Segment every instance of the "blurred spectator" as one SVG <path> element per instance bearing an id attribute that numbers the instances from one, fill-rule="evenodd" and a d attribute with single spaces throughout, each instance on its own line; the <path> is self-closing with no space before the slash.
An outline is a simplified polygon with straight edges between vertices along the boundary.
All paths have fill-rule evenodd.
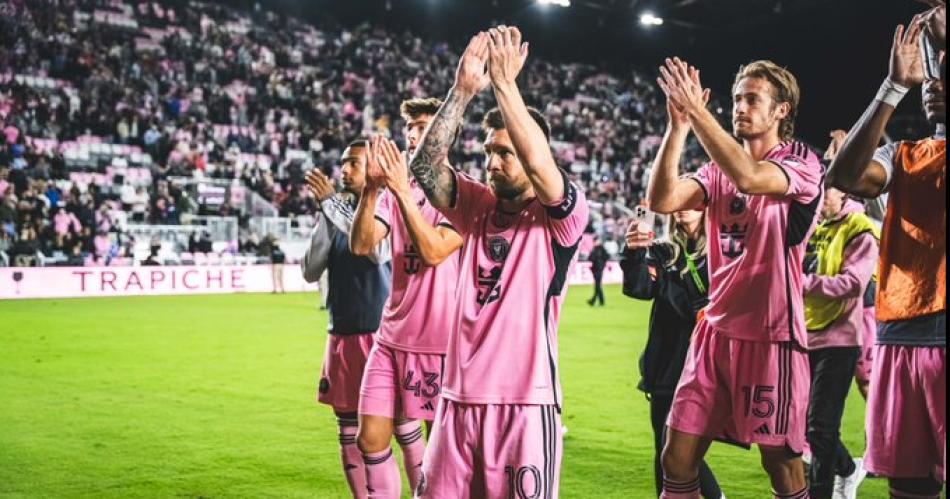
<path id="1" fill-rule="evenodd" d="M 197 191 L 211 179 L 236 181 L 249 197 L 269 201 L 282 217 L 311 216 L 317 207 L 311 195 L 300 188 L 304 173 L 313 167 L 333 172 L 342 147 L 356 136 L 377 132 L 403 141 L 398 106 L 405 97 L 443 96 L 451 82 L 457 51 L 444 42 L 423 39 L 408 32 L 397 33 L 365 24 L 348 30 L 324 20 L 320 26 L 311 26 L 292 16 L 238 10 L 218 3 L 163 1 L 136 4 L 131 10 L 121 3 L 66 0 L 51 8 L 45 2 L 25 2 L 20 18 L 0 33 L 0 76 L 0 110 L 0 218 L 13 225 L 13 238 L 18 238 L 30 212 L 29 224 L 41 239 L 61 206 L 74 215 L 83 228 L 106 229 L 121 246 L 127 237 L 115 216 L 105 226 L 106 201 L 128 213 L 130 222 L 178 225 L 191 214 L 239 216 L 243 233 L 248 231 L 246 207 Z M 641 202 L 665 120 L 664 100 L 650 78 L 635 70 L 610 73 L 588 64 L 547 61 L 533 56 L 522 87 L 526 102 L 543 110 L 552 125 L 552 147 L 557 161 L 586 191 L 594 210 L 590 231 L 601 238 L 608 252 L 616 252 L 628 220 L 628 210 Z M 474 100 L 451 154 L 460 170 L 482 178 L 485 158 L 480 146 L 482 132 L 478 118 L 494 105 L 490 91 Z M 103 22 L 82 20 L 94 10 L 106 10 L 141 27 L 135 30 Z M 695 140 L 689 140 L 684 170 L 696 169 L 705 159 Z M 64 250 L 50 238 L 39 245 L 44 253 Z M 724 121 L 728 107 L 713 99 L 711 105 Z M 91 154 L 92 145 L 106 147 L 112 157 Z M 91 247 L 93 236 L 81 236 L 85 248 Z M 5 199 L 15 199 L 12 219 Z M 128 154 L 114 152 L 128 146 Z"/>

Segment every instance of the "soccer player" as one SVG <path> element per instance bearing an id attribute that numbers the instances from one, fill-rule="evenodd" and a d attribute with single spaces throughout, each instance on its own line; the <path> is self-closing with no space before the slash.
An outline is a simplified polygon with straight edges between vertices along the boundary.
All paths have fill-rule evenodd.
<path id="1" fill-rule="evenodd" d="M 582 192 L 556 165 L 549 144 L 550 128 L 541 113 L 525 105 L 515 81 L 527 58 L 527 44 L 522 44 L 520 30 L 502 26 L 474 36 L 459 62 L 455 82 L 410 164 L 410 170 L 432 204 L 441 211 L 464 238 L 457 289 L 457 303 L 446 357 L 444 390 L 423 466 L 423 478 L 416 495 L 423 498 L 463 498 L 557 497 L 561 452 L 561 398 L 558 373 L 557 325 L 566 288 L 567 272 L 588 221 L 589 210 Z M 468 103 L 491 83 L 499 107 L 484 116 L 488 186 L 452 169 L 445 162 Z"/>
<path id="2" fill-rule="evenodd" d="M 658 81 L 668 100 L 669 124 L 656 160 L 649 188 L 650 208 L 660 214 L 692 209 L 707 209 L 708 260 L 710 276 L 709 304 L 697 327 L 668 421 L 669 434 L 662 458 L 665 498 L 699 498 L 698 466 L 714 438 L 724 438 L 743 445 L 758 444 L 764 467 L 770 477 L 775 498 L 808 498 L 801 453 L 805 443 L 805 427 L 809 390 L 809 374 L 802 292 L 802 265 L 806 242 L 814 227 L 821 200 L 823 170 L 818 157 L 803 144 L 793 139 L 795 117 L 800 94 L 796 79 L 789 71 L 769 61 L 755 61 L 739 69 L 733 88 L 733 135 L 724 130 L 706 107 L 707 92 L 701 87 L 699 71 L 678 58 L 666 61 Z M 691 178 L 679 178 L 677 167 L 691 129 L 711 159 Z"/>
<path id="3" fill-rule="evenodd" d="M 867 412 L 868 446 L 864 464 L 869 471 L 888 478 L 892 498 L 938 498 L 945 480 L 946 434 L 946 102 L 945 5 L 935 1 L 936 7 L 923 16 L 916 17 L 909 27 L 898 26 L 892 45 L 889 74 L 863 116 L 856 123 L 831 166 L 829 180 L 841 190 L 860 197 L 873 198 L 886 192 L 890 193 L 881 242 L 881 256 L 876 307 L 878 323 Z M 906 93 L 922 83 L 924 113 L 936 132 L 931 138 L 896 143 L 877 148 L 886 126 L 895 109 Z M 921 56 L 921 31 L 939 52 L 939 59 L 927 61 Z"/>
<path id="4" fill-rule="evenodd" d="M 444 216 L 430 204 L 414 179 L 410 180 L 406 158 L 391 141 L 374 137 L 369 164 L 370 177 L 359 204 L 350 237 L 352 250 L 357 254 L 370 254 L 377 245 L 388 239 L 393 252 L 393 274 L 392 293 L 384 311 L 383 320 L 367 365 L 360 396 L 358 444 L 364 455 L 370 497 L 399 498 L 401 491 L 401 479 L 390 445 L 394 432 L 403 452 L 406 472 L 413 491 L 418 486 L 425 446 L 420 420 L 433 422 L 443 379 L 442 366 L 454 308 L 454 298 L 458 269 L 457 251 L 462 245 L 461 237 Z M 439 99 L 413 99 L 402 102 L 401 108 L 408 153 L 414 153 L 426 127 L 441 105 Z"/>
<path id="5" fill-rule="evenodd" d="M 361 499 L 368 497 L 363 458 L 357 446 L 358 421 L 357 416 L 361 381 L 369 352 L 373 345 L 373 335 L 379 327 L 384 305 L 389 295 L 391 279 L 390 250 L 387 243 L 381 244 L 368 256 L 357 256 L 350 251 L 348 237 L 353 221 L 354 205 L 342 196 L 336 194 L 332 182 L 317 169 L 307 175 L 308 186 L 319 201 L 322 214 L 311 236 L 311 244 L 300 263 L 306 282 L 317 282 L 325 270 L 329 272 L 328 306 L 330 319 L 326 350 L 318 390 L 318 401 L 333 407 L 338 421 L 343 470 L 354 498 Z M 365 186 L 367 142 L 360 140 L 348 145 L 342 155 L 343 186 L 350 195 L 359 196 Z"/>
<path id="6" fill-rule="evenodd" d="M 878 229 L 864 211 L 864 206 L 833 187 L 827 187 L 820 216 L 822 221 L 810 241 L 804 282 L 805 312 L 811 373 L 811 389 L 806 437 L 812 454 L 809 476 L 810 498 L 815 499 L 829 499 L 833 496 L 855 498 L 858 486 L 866 475 L 861 460 L 854 460 L 840 438 L 841 423 L 847 398 L 860 355 L 865 323 L 864 296 L 873 276 L 878 259 Z"/>

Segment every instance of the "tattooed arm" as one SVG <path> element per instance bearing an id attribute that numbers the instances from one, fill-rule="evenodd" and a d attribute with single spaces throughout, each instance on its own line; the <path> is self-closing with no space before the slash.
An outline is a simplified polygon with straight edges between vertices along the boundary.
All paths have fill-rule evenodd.
<path id="1" fill-rule="evenodd" d="M 454 202 L 453 195 L 455 175 L 448 162 L 448 153 L 464 115 L 465 110 L 472 99 L 490 83 L 486 68 L 488 56 L 488 47 L 487 34 L 481 33 L 471 39 L 470 43 L 461 57 L 454 84 L 442 106 L 434 117 L 409 165 L 409 169 L 434 207 L 443 208 L 451 207 Z"/>

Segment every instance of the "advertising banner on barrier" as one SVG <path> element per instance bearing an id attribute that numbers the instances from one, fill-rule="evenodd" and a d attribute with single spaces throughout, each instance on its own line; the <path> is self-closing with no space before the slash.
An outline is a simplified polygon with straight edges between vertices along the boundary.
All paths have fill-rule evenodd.
<path id="1" fill-rule="evenodd" d="M 272 265 L 250 265 L 246 266 L 94 267 L 0 267 L 0 299 L 65 298 L 115 296 L 214 294 L 252 292 L 270 292 L 274 290 L 274 278 Z M 284 290 L 288 292 L 317 291 L 317 285 L 306 283 L 297 265 L 285 265 L 282 278 Z M 594 282 L 589 263 L 581 262 L 572 267 L 568 277 L 571 284 L 589 284 Z M 616 262 L 610 262 L 604 274 L 604 283 L 622 283 L 622 274 Z"/>

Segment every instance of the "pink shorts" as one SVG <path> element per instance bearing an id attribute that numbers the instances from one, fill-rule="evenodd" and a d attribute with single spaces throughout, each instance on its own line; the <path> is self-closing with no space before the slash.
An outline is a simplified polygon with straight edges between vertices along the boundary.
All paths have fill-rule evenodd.
<path id="1" fill-rule="evenodd" d="M 805 443 L 806 420 L 810 389 L 810 372 L 808 354 L 790 343 L 755 342 L 730 338 L 712 328 L 705 320 L 701 320 L 697 325 L 668 421 L 669 428 L 689 434 L 727 441 L 745 446 L 754 444 L 773 447 L 786 447 L 797 453 L 802 453 Z"/>
<path id="2" fill-rule="evenodd" d="M 441 392 L 444 356 L 439 354 L 423 354 L 404 351 L 380 343 L 376 343 L 369 355 L 360 393 L 359 413 L 396 419 L 405 419 L 433 421 Z"/>
<path id="3" fill-rule="evenodd" d="M 876 345 L 869 397 L 867 405 L 867 447 L 865 465 L 868 470 L 889 478 L 919 478 L 932 476 L 945 482 L 946 432 L 946 352 L 944 347 L 916 347 L 889 345 Z"/>
<path id="4" fill-rule="evenodd" d="M 557 498 L 562 451 L 562 433 L 561 418 L 554 406 L 510 405 L 469 405 L 443 399 L 439 407 L 423 463 L 423 475 L 416 494 L 416 498 L 458 499 L 477 498 Z"/>
<path id="5" fill-rule="evenodd" d="M 342 335 L 329 334 L 318 388 L 317 401 L 332 406 L 337 413 L 354 413 L 358 411 L 360 387 L 363 374 L 369 353 L 374 343 L 374 336 L 371 332 L 366 334 Z"/>
<path id="6" fill-rule="evenodd" d="M 864 329 L 862 332 L 862 338 L 861 357 L 859 357 L 855 372 L 855 376 L 858 381 L 864 383 L 869 383 L 871 378 L 871 368 L 873 361 L 873 354 L 876 337 L 877 322 L 876 319 L 876 309 L 873 307 L 864 308 Z"/>

